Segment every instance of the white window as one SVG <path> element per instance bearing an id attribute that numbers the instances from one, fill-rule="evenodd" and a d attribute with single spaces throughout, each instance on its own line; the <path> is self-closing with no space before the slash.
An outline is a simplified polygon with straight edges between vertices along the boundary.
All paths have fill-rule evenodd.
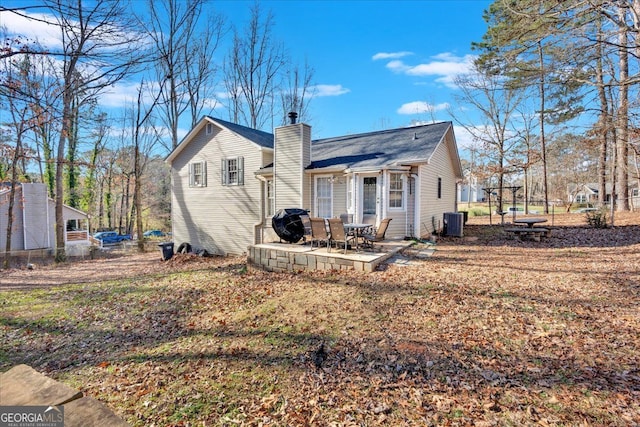
<path id="1" fill-rule="evenodd" d="M 211 123 L 207 123 L 206 126 L 206 135 L 211 135 L 213 132 L 213 124 Z"/>
<path id="2" fill-rule="evenodd" d="M 332 218 L 332 183 L 331 177 L 317 177 L 316 180 L 316 216 L 323 218 Z"/>
<path id="3" fill-rule="evenodd" d="M 195 162 L 189 164 L 189 187 L 206 187 L 206 162 L 202 161 L 203 162 Z"/>
<path id="4" fill-rule="evenodd" d="M 266 204 L 265 208 L 265 212 L 267 217 L 272 217 L 275 212 L 275 202 L 274 189 L 273 180 L 267 180 L 265 183 Z"/>
<path id="5" fill-rule="evenodd" d="M 227 186 L 244 185 L 244 170 L 243 157 L 236 157 L 230 158 L 222 159 L 221 166 L 221 178 L 223 186 Z"/>
<path id="6" fill-rule="evenodd" d="M 389 209 L 395 209 L 399 210 L 404 208 L 404 195 L 405 191 L 404 180 L 403 174 L 399 173 L 391 173 L 389 177 Z"/>

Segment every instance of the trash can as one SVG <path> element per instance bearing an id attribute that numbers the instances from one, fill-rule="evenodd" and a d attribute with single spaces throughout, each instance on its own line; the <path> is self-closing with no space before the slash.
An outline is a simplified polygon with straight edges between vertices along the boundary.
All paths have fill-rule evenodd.
<path id="1" fill-rule="evenodd" d="M 161 243 L 158 245 L 161 249 L 162 255 L 162 260 L 165 261 L 171 259 L 174 253 L 174 243 L 172 242 L 164 242 L 166 243 Z"/>

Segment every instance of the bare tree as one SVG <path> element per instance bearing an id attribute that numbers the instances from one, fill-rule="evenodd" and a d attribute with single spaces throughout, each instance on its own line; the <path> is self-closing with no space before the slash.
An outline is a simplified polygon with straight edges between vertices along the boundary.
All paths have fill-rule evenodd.
<path id="1" fill-rule="evenodd" d="M 51 15 L 46 17 L 47 23 L 59 27 L 62 46 L 59 51 L 51 51 L 46 54 L 58 56 L 62 62 L 61 93 L 62 105 L 60 131 L 56 157 L 55 192 L 56 241 L 56 261 L 60 262 L 66 260 L 65 247 L 65 226 L 63 214 L 64 192 L 64 173 L 66 144 L 72 132 L 73 105 L 74 97 L 79 93 L 83 93 L 87 97 L 93 97 L 128 74 L 142 51 L 137 34 L 130 30 L 136 27 L 129 17 L 124 0 L 99 0 L 88 2 L 81 0 L 70 2 L 59 0 L 45 0 L 43 4 Z"/>
<path id="2" fill-rule="evenodd" d="M 231 119 L 237 123 L 241 123 L 256 129 L 262 128 L 272 116 L 272 111 L 275 93 L 279 87 L 279 74 L 285 62 L 285 54 L 283 45 L 273 40 L 272 29 L 274 25 L 274 19 L 271 11 L 263 15 L 258 3 L 254 3 L 251 9 L 251 17 L 247 28 L 241 31 L 235 28 L 232 47 L 225 63 L 225 83 L 231 102 L 229 106 Z"/>
<path id="3" fill-rule="evenodd" d="M 133 207 L 135 211 L 136 227 L 138 238 L 138 248 L 140 252 L 144 251 L 143 227 L 142 214 L 142 195 L 143 177 L 149 154 L 152 150 L 157 142 L 161 139 L 161 135 L 157 134 L 157 129 L 152 120 L 152 114 L 163 92 L 163 86 L 160 87 L 157 94 L 150 105 L 143 105 L 143 94 L 146 88 L 143 80 L 140 85 L 136 103 L 133 107 L 131 125 L 133 148 L 134 153 L 133 158 L 134 192 L 133 201 Z"/>
<path id="4" fill-rule="evenodd" d="M 282 124 L 286 123 L 287 112 L 297 112 L 299 121 L 309 121 L 309 113 L 308 109 L 310 100 L 314 97 L 312 81 L 314 76 L 314 70 L 306 61 L 302 70 L 297 66 L 287 71 L 286 75 L 285 84 L 281 93 L 283 120 Z"/>
<path id="5" fill-rule="evenodd" d="M 221 15 L 211 13 L 207 16 L 203 33 L 197 33 L 199 18 L 206 0 L 148 0 L 149 13 L 142 22 L 153 41 L 157 54 L 155 61 L 157 78 L 163 89 L 162 94 L 163 121 L 170 130 L 171 150 L 178 145 L 178 128 L 180 118 L 185 111 L 190 110 L 191 122 L 194 126 L 205 104 L 211 101 L 215 85 L 213 81 L 217 70 L 213 61 L 215 52 L 225 32 L 225 21 Z"/>
<path id="6" fill-rule="evenodd" d="M 455 121 L 465 128 L 475 140 L 481 143 L 491 160 L 488 166 L 497 177 L 499 190 L 498 195 L 498 209 L 502 211 L 502 190 L 506 166 L 506 155 L 513 149 L 517 142 L 517 130 L 513 128 L 512 120 L 516 109 L 520 104 L 524 93 L 505 83 L 504 79 L 484 69 L 476 63 L 472 74 L 463 75 L 456 78 L 456 84 L 462 91 L 457 97 L 458 103 L 479 112 L 482 122 L 472 125 L 473 121 L 461 117 L 461 113 L 452 112 Z"/>

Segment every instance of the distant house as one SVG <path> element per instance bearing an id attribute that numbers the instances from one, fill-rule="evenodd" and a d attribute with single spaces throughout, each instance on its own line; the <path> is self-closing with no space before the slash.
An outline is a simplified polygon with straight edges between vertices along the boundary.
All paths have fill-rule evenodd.
<path id="1" fill-rule="evenodd" d="M 45 184 L 37 183 L 20 183 L 16 189 L 14 201 L 11 246 L 11 251 L 15 251 L 39 249 L 55 249 L 55 201 L 48 197 Z M 89 241 L 88 218 L 87 214 L 78 210 L 65 205 L 62 209 L 66 226 L 65 239 L 65 245 L 67 252 L 71 255 L 82 247 L 86 248 L 90 245 Z M 10 195 L 10 189 L 6 185 L 0 187 L 0 252 L 5 252 L 6 244 Z"/>
<path id="2" fill-rule="evenodd" d="M 593 205 L 598 203 L 599 197 L 599 185 L 596 183 L 578 184 L 572 183 L 567 186 L 567 201 L 571 203 Z M 640 194 L 637 180 L 629 181 L 629 186 L 630 206 L 635 209 L 640 208 Z M 605 198 L 605 203 L 609 204 L 611 200 L 612 184 L 607 182 L 605 186 L 606 191 Z"/>
<path id="3" fill-rule="evenodd" d="M 185 242 L 213 253 L 238 254 L 246 252 L 249 245 L 278 240 L 271 227 L 271 217 L 281 208 L 304 208 L 313 216 L 331 218 L 347 213 L 352 215 L 354 221 L 378 224 L 384 218 L 393 218 L 387 233 L 387 237 L 424 236 L 442 226 L 443 213 L 456 211 L 457 184 L 463 177 L 452 124 L 447 122 L 311 141 L 311 127 L 301 122 L 276 128 L 274 135 L 210 117 L 203 117 L 166 160 L 171 168 L 172 229 L 174 240 L 177 244 Z"/>
<path id="4" fill-rule="evenodd" d="M 468 176 L 470 175 L 469 171 L 465 171 L 463 180 L 458 187 L 458 197 L 457 199 L 459 203 L 474 203 L 481 202 L 485 201 L 486 194 L 482 186 L 478 184 L 477 177 L 473 176 Z"/>

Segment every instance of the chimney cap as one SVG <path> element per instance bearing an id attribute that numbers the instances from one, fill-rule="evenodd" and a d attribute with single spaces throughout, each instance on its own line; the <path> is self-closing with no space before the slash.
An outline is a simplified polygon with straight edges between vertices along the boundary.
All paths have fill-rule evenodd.
<path id="1" fill-rule="evenodd" d="M 299 115 L 295 112 L 293 111 L 288 113 L 288 116 L 290 120 L 290 124 L 296 124 L 296 120 L 298 116 Z"/>

